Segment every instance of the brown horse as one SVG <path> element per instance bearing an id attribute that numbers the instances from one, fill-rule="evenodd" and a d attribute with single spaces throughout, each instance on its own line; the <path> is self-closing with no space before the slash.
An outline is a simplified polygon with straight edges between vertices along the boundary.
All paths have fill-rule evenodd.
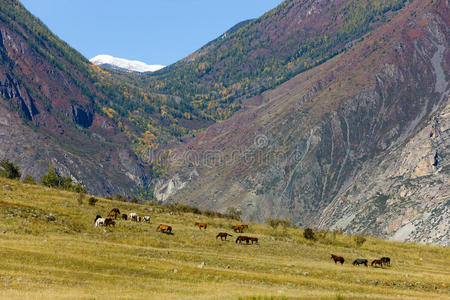
<path id="1" fill-rule="evenodd" d="M 371 266 L 377 267 L 375 266 L 379 265 L 382 269 L 383 268 L 383 264 L 382 260 L 378 259 L 376 259 L 372 261 Z"/>
<path id="2" fill-rule="evenodd" d="M 329 255 L 331 255 L 331 259 L 333 259 L 336 265 L 337 262 L 340 262 L 341 264 L 341 266 L 344 262 L 345 261 L 343 257 L 332 254 Z"/>
<path id="3" fill-rule="evenodd" d="M 231 236 L 233 235 L 223 232 L 221 232 L 217 234 L 216 239 L 220 237 L 223 242 L 224 239 L 227 240 L 227 236 Z"/>
<path id="4" fill-rule="evenodd" d="M 249 237 L 249 240 L 253 243 L 251 244 L 255 243 L 258 244 L 258 238 L 254 237 Z"/>
<path id="5" fill-rule="evenodd" d="M 156 231 L 160 230 L 163 233 L 168 233 L 168 234 L 172 233 L 172 227 L 167 225 L 160 224 L 156 229 Z"/>
<path id="6" fill-rule="evenodd" d="M 380 259 L 384 265 L 390 266 L 390 258 L 388 257 L 383 257 Z"/>
<path id="7" fill-rule="evenodd" d="M 105 218 L 104 224 L 106 227 L 110 226 L 114 226 L 115 228 L 115 223 L 111 218 L 107 218 L 106 220 Z"/>
<path id="8" fill-rule="evenodd" d="M 108 217 L 114 218 L 117 219 L 117 216 L 121 215 L 120 214 L 120 210 L 118 208 L 114 208 L 108 213 Z"/>
<path id="9" fill-rule="evenodd" d="M 203 227 L 206 231 L 207 226 L 207 223 L 203 223 L 195 222 L 195 226 L 199 227 L 200 231 Z"/>
<path id="10" fill-rule="evenodd" d="M 243 233 L 244 228 L 245 229 L 248 229 L 248 225 L 243 224 L 241 225 L 236 225 L 232 226 L 232 228 L 235 232 L 239 233 Z"/>

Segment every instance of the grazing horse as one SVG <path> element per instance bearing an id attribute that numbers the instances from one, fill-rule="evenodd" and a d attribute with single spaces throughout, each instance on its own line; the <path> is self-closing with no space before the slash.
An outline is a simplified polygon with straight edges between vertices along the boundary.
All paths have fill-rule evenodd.
<path id="1" fill-rule="evenodd" d="M 136 213 L 130 213 L 129 216 L 131 221 L 137 221 L 138 217 Z"/>
<path id="2" fill-rule="evenodd" d="M 247 243 L 245 244 L 249 244 L 250 238 L 246 236 L 238 236 L 236 240 L 236 243 L 239 243 L 237 242 L 242 243 L 244 241 Z"/>
<path id="3" fill-rule="evenodd" d="M 110 218 L 106 218 L 108 219 L 105 219 L 104 223 L 105 227 L 112 226 L 116 227 L 115 226 L 115 222 Z"/>
<path id="4" fill-rule="evenodd" d="M 200 231 L 203 227 L 206 231 L 207 226 L 207 223 L 203 223 L 195 222 L 195 226 L 199 227 Z"/>
<path id="5" fill-rule="evenodd" d="M 367 268 L 368 264 L 368 260 L 366 259 L 356 259 L 353 263 L 354 266 L 358 265 L 356 266 L 358 266 L 362 264 L 366 266 Z"/>
<path id="6" fill-rule="evenodd" d="M 248 225 L 235 225 L 231 227 L 233 228 L 232 229 L 236 232 L 239 233 L 243 233 L 244 228 L 245 229 L 248 229 Z"/>
<path id="7" fill-rule="evenodd" d="M 108 213 L 108 217 L 109 217 L 117 219 L 117 216 L 121 215 L 120 214 L 120 210 L 118 208 L 114 208 Z"/>
<path id="8" fill-rule="evenodd" d="M 163 233 L 172 233 L 172 227 L 167 225 L 160 224 L 156 229 L 156 231 L 160 230 Z"/>
<path id="9" fill-rule="evenodd" d="M 105 219 L 103 218 L 99 215 L 97 215 L 94 221 L 95 225 L 95 227 L 97 227 L 101 225 L 105 225 Z"/>
<path id="10" fill-rule="evenodd" d="M 334 260 L 335 264 L 338 262 L 342 263 L 341 264 L 341 266 L 344 262 L 344 258 L 343 257 L 332 254 L 330 254 L 332 259 Z"/>
<path id="11" fill-rule="evenodd" d="M 371 266 L 377 267 L 375 266 L 379 265 L 382 269 L 383 268 L 383 264 L 382 260 L 378 259 L 376 259 L 372 261 Z"/>
<path id="12" fill-rule="evenodd" d="M 258 238 L 254 237 L 249 237 L 249 240 L 253 243 L 251 244 L 255 243 L 258 244 Z"/>
<path id="13" fill-rule="evenodd" d="M 122 214 L 122 218 L 123 220 L 127 220 L 128 219 L 128 215 L 126 214 Z"/>
<path id="14" fill-rule="evenodd" d="M 390 258 L 388 257 L 383 257 L 380 259 L 384 265 L 390 266 Z"/>
<path id="15" fill-rule="evenodd" d="M 217 234 L 216 238 L 216 240 L 219 236 L 223 242 L 223 239 L 227 240 L 227 236 L 231 236 L 233 235 L 223 232 L 221 232 Z"/>
<path id="16" fill-rule="evenodd" d="M 146 222 L 150 223 L 150 216 L 144 216 L 143 219 L 144 222 Z"/>

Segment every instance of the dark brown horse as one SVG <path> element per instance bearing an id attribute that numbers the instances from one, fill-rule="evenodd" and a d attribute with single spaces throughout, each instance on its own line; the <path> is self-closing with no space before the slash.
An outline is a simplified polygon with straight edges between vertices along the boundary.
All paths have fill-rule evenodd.
<path id="1" fill-rule="evenodd" d="M 236 243 L 239 243 L 237 242 L 242 243 L 244 241 L 247 243 L 245 244 L 249 244 L 250 238 L 246 236 L 238 236 L 236 240 Z"/>
<path id="2" fill-rule="evenodd" d="M 166 225 L 160 224 L 156 229 L 156 231 L 161 231 L 163 233 L 168 233 L 168 234 L 172 233 L 172 227 L 168 225 Z"/>
<path id="3" fill-rule="evenodd" d="M 371 266 L 377 267 L 375 266 L 379 265 L 382 269 L 383 267 L 383 263 L 381 259 L 376 259 L 372 261 Z"/>
<path id="4" fill-rule="evenodd" d="M 342 263 L 341 264 L 341 266 L 344 262 L 344 258 L 342 256 L 338 256 L 333 254 L 330 254 L 332 259 L 334 260 L 335 264 L 338 262 Z"/>
<path id="5" fill-rule="evenodd" d="M 111 218 L 107 218 L 106 220 L 105 218 L 104 224 L 106 227 L 111 226 L 115 227 L 115 223 Z"/>
<path id="6" fill-rule="evenodd" d="M 199 227 L 200 231 L 203 227 L 206 231 L 207 226 L 207 223 L 203 223 L 195 222 L 195 226 Z"/>
<path id="7" fill-rule="evenodd" d="M 122 214 L 122 216 L 121 216 L 123 220 L 127 220 L 128 218 L 127 214 Z"/>
<path id="8" fill-rule="evenodd" d="M 223 242 L 224 239 L 227 240 L 227 236 L 232 236 L 232 235 L 225 232 L 221 232 L 216 235 L 216 239 L 220 237 Z"/>
<path id="9" fill-rule="evenodd" d="M 258 244 L 258 238 L 254 237 L 249 237 L 249 241 L 250 240 L 252 244 L 254 243 Z"/>
<path id="10" fill-rule="evenodd" d="M 383 257 L 380 259 L 384 265 L 390 266 L 390 258 L 388 257 Z"/>

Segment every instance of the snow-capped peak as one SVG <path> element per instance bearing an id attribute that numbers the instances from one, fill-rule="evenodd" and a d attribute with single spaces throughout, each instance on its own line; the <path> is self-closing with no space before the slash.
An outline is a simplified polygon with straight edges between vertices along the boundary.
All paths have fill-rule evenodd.
<path id="1" fill-rule="evenodd" d="M 161 69 L 166 66 L 160 65 L 148 65 L 145 63 L 140 61 L 123 59 L 124 58 L 118 58 L 108 55 L 99 55 L 90 59 L 90 62 L 96 65 L 107 65 L 111 67 L 128 71 L 133 72 L 153 72 Z"/>

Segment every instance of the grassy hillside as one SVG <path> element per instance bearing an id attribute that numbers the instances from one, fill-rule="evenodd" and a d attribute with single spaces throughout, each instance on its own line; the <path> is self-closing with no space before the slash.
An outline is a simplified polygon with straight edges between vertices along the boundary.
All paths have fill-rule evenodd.
<path id="1" fill-rule="evenodd" d="M 233 239 L 224 243 L 214 238 L 219 231 L 228 231 L 234 221 L 189 214 L 171 215 L 167 209 L 100 199 L 95 206 L 89 205 L 86 197 L 80 205 L 76 194 L 17 182 L 0 178 L 0 298 L 95 299 L 113 298 L 134 299 L 140 298 L 177 299 L 183 298 L 202 299 L 216 298 L 245 299 L 311 298 L 328 299 L 416 299 L 449 298 L 449 291 L 442 285 L 450 283 L 450 252 L 448 248 L 389 242 L 370 238 L 358 249 L 352 237 L 331 233 L 315 242 L 305 241 L 301 229 L 276 229 L 260 224 L 251 224 L 247 234 L 260 238 L 260 245 L 236 245 Z M 113 207 L 119 207 L 122 212 L 152 216 L 151 224 L 119 221 L 115 228 L 94 228 L 93 218 L 97 214 L 105 215 Z M 353 267 L 350 262 L 359 257 L 374 259 L 385 255 L 392 257 L 392 268 Z M 173 236 L 155 232 L 155 227 L 161 223 L 171 224 L 175 230 Z M 333 264 L 328 253 L 343 255 L 347 259 L 343 266 Z M 193 227 L 194 221 L 206 221 L 209 225 L 205 232 Z"/>

